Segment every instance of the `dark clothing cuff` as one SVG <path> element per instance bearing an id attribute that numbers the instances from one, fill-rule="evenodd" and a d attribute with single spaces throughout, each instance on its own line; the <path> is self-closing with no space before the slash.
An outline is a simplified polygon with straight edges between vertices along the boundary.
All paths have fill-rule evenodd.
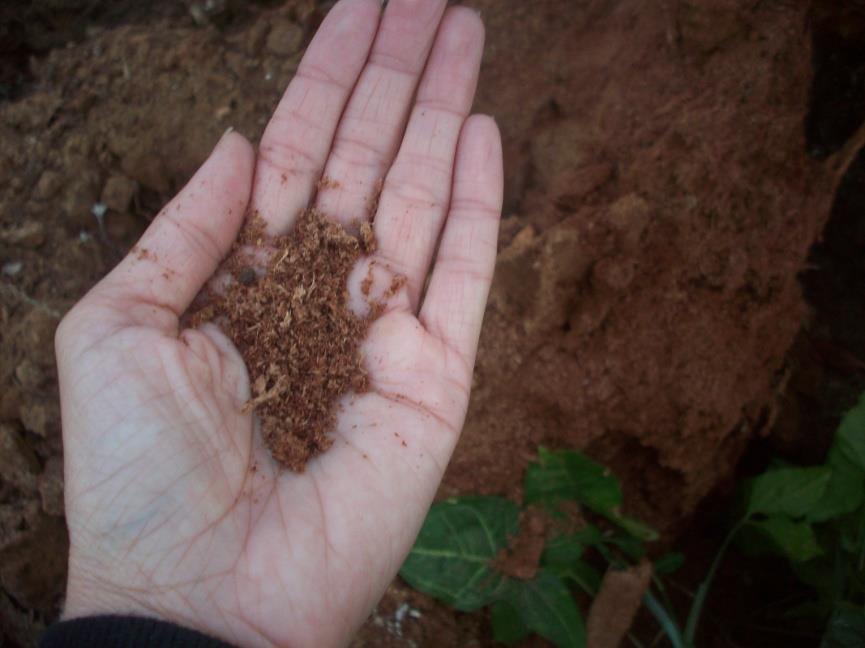
<path id="1" fill-rule="evenodd" d="M 163 621 L 138 617 L 118 616 L 96 616 L 76 619 L 60 622 L 49 627 L 40 639 L 39 648 L 77 648 L 81 647 L 98 648 L 231 648 L 231 645 L 196 631 Z"/>

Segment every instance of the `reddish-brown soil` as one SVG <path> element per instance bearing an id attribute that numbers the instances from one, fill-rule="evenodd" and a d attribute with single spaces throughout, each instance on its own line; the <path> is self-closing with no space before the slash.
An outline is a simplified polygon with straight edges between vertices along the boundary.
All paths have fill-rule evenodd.
<path id="1" fill-rule="evenodd" d="M 803 130 L 812 70 L 807 2 L 717 0 L 534 0 L 471 0 L 487 23 L 488 41 L 477 108 L 495 115 L 504 133 L 507 173 L 506 211 L 497 272 L 481 343 L 467 426 L 440 493 L 518 494 L 522 471 L 538 445 L 580 448 L 612 467 L 623 480 L 629 509 L 666 532 L 680 528 L 707 494 L 730 475 L 749 441 L 769 431 L 787 381 L 785 361 L 806 312 L 797 276 L 825 224 L 839 176 L 850 156 L 848 149 L 821 162 L 808 157 Z M 131 246 L 156 210 L 190 175 L 228 125 L 257 139 L 327 3 L 294 0 L 277 7 L 250 5 L 210 17 L 165 0 L 143 12 L 132 3 L 115 3 L 117 10 L 94 10 L 89 19 L 49 20 L 55 3 L 36 3 L 43 12 L 2 10 L 15 38 L 2 43 L 13 50 L 0 71 L 0 417 L 0 622 L 4 642 L 26 645 L 56 613 L 62 596 L 65 563 L 60 436 L 52 337 L 58 318 Z M 396 582 L 356 641 L 357 645 L 487 645 L 490 635 L 482 615 L 456 615 Z"/>

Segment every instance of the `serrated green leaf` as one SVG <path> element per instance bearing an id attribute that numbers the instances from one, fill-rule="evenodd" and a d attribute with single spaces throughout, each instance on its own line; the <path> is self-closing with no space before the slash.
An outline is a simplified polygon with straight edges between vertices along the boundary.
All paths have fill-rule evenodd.
<path id="1" fill-rule="evenodd" d="M 685 556 L 680 553 L 668 553 L 654 561 L 653 566 L 653 572 L 657 575 L 669 575 L 681 568 L 685 561 Z"/>
<path id="2" fill-rule="evenodd" d="M 828 624 L 820 648 L 860 648 L 865 645 L 865 614 L 862 607 L 844 604 L 835 610 Z"/>
<path id="3" fill-rule="evenodd" d="M 561 579 L 549 571 L 543 569 L 530 581 L 511 581 L 508 602 L 518 610 L 524 624 L 533 632 L 562 648 L 586 648 L 586 636 L 582 617 L 568 588 Z"/>
<path id="4" fill-rule="evenodd" d="M 525 503 L 542 505 L 553 511 L 561 501 L 575 501 L 615 523 L 631 534 L 643 540 L 655 540 L 659 536 L 655 530 L 637 520 L 621 515 L 622 493 L 618 480 L 608 469 L 580 453 L 573 451 L 551 452 L 541 446 L 538 462 L 530 464 L 526 472 L 524 483 Z"/>
<path id="5" fill-rule="evenodd" d="M 805 562 L 822 554 L 812 527 L 807 522 L 798 522 L 784 516 L 773 516 L 763 520 L 752 522 L 751 525 L 767 536 L 772 542 L 780 553 L 793 562 Z"/>
<path id="6" fill-rule="evenodd" d="M 507 499 L 495 497 L 464 497 L 445 501 L 432 506 L 415 544 L 400 571 L 400 576 L 414 588 L 441 600 L 462 611 L 472 611 L 500 599 L 508 585 L 508 578 L 491 568 L 491 563 L 500 551 L 507 546 L 508 537 L 517 533 L 519 508 Z"/>
<path id="7" fill-rule="evenodd" d="M 768 471 L 754 479 L 749 486 L 747 502 L 747 514 L 786 515 L 792 517 L 802 517 L 811 513 L 826 491 L 831 475 L 831 469 L 824 466 L 810 468 L 785 468 Z"/>
<path id="8" fill-rule="evenodd" d="M 491 624 L 493 632 L 493 637 L 495 641 L 510 646 L 520 641 L 530 634 L 530 630 L 523 621 L 517 609 L 512 605 L 505 601 L 500 601 L 492 605 L 491 612 Z"/>
<path id="9" fill-rule="evenodd" d="M 855 407 L 846 414 L 839 427 L 835 439 L 841 451 L 856 465 L 865 472 L 865 395 L 863 395 Z"/>
<path id="10" fill-rule="evenodd" d="M 865 493 L 865 472 L 854 463 L 841 448 L 837 440 L 828 453 L 827 464 L 831 469 L 831 475 L 826 489 L 821 498 L 814 506 L 808 515 L 808 519 L 813 522 L 821 522 L 836 518 L 856 510 L 862 504 Z"/>

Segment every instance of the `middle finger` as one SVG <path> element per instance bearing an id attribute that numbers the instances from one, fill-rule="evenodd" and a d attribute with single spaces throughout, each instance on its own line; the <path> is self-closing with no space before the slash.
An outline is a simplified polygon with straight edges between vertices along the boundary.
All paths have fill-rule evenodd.
<path id="1" fill-rule="evenodd" d="M 370 218 L 369 209 L 376 193 L 376 185 L 383 177 L 393 161 L 403 134 L 414 94 L 423 71 L 446 5 L 446 0 L 391 0 L 385 12 L 369 58 L 341 119 L 316 200 L 316 206 L 331 218 L 345 224 Z"/>

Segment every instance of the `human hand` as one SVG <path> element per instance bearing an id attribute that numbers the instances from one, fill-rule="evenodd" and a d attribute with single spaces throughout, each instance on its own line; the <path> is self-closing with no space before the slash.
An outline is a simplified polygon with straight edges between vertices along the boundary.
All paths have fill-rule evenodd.
<path id="1" fill-rule="evenodd" d="M 409 550 L 439 484 L 464 422 L 479 331 L 494 264 L 502 190 L 501 145 L 497 129 L 489 117 L 467 116 L 475 92 L 484 32 L 477 14 L 465 8 L 447 8 L 445 0 L 391 0 L 382 17 L 380 0 L 341 0 L 326 18 L 263 136 L 257 159 L 249 143 L 238 134 L 227 133 L 189 184 L 159 214 L 131 254 L 70 311 L 59 328 L 56 341 L 63 413 L 67 516 L 71 545 L 65 618 L 107 613 L 144 615 L 173 621 L 242 645 L 326 646 L 346 643 L 391 581 Z M 248 211 L 257 209 L 274 233 L 285 232 L 308 203 L 346 222 L 365 217 L 380 178 L 386 178 L 374 222 L 378 261 L 409 280 L 371 327 L 364 345 L 372 391 L 346 401 L 333 432 L 336 444 L 299 474 L 280 470 L 264 448 L 252 414 L 241 411 L 251 392 L 246 368 L 234 345 L 213 325 L 182 331 L 179 318 L 228 252 Z M 336 180 L 315 193 L 321 175 Z"/>

